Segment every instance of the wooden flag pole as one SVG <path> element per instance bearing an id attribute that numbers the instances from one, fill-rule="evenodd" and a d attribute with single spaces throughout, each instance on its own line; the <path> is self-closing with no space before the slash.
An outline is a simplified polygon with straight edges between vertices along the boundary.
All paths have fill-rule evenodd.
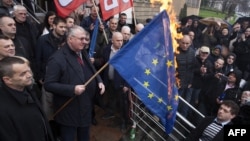
<path id="1" fill-rule="evenodd" d="M 102 23 L 102 21 L 100 17 L 99 12 L 100 9 L 98 10 L 94 0 L 92 0 L 93 6 L 94 4 L 95 9 L 97 12 L 97 16 L 100 23 L 101 25 Z M 105 31 L 105 27 L 103 30 L 103 32 L 105 39 L 105 40 L 108 45 L 108 41 L 107 36 Z"/>
<path id="2" fill-rule="evenodd" d="M 63 104 L 53 115 L 52 118 L 53 120 L 55 116 L 60 112 L 70 103 L 72 103 L 70 102 L 74 100 L 74 98 L 78 97 L 76 95 L 72 97 Z M 108 66 L 109 63 L 108 62 L 102 66 L 88 81 L 84 84 L 85 86 L 86 87 L 99 73 Z"/>
<path id="3" fill-rule="evenodd" d="M 137 25 L 135 14 L 134 6 L 133 4 L 132 11 L 133 12 L 132 15 L 134 20 L 134 24 L 136 28 L 136 23 Z"/>

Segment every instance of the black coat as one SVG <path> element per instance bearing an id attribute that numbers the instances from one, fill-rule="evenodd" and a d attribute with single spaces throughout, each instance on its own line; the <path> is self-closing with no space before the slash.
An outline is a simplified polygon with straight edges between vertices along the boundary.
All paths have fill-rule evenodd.
<path id="1" fill-rule="evenodd" d="M 207 128 L 207 126 L 213 122 L 215 118 L 216 117 L 207 117 L 203 119 L 198 126 L 198 127 L 195 128 L 197 129 L 192 130 L 188 137 L 183 141 L 199 141 L 199 139 L 202 135 L 203 131 Z M 224 139 L 224 128 L 222 128 L 215 136 L 212 140 L 213 141 L 223 141 Z M 231 122 L 229 122 L 228 125 L 233 123 Z"/>
<path id="2" fill-rule="evenodd" d="M 42 110 L 39 102 L 36 97 L 35 93 L 31 92 L 27 87 L 26 93 L 16 91 L 9 88 L 2 83 L 0 89 L 1 94 L 0 95 L 0 140 L 3 141 L 53 141 L 53 137 L 51 133 L 50 127 L 48 123 L 45 115 Z M 27 98 L 29 94 L 31 97 Z"/>
<path id="3" fill-rule="evenodd" d="M 64 46 L 53 54 L 48 61 L 47 69 L 45 77 L 44 88 L 49 92 L 53 93 L 53 99 L 55 111 L 57 111 L 66 101 L 75 96 L 74 89 L 76 85 L 81 85 L 85 83 L 90 79 L 90 77 L 94 75 L 95 71 L 94 67 L 89 60 L 85 51 L 85 49 L 82 53 L 83 59 L 85 64 L 83 69 L 77 60 L 77 54 L 71 50 L 66 43 Z M 84 93 L 80 95 L 75 97 L 62 111 L 58 113 L 55 117 L 56 122 L 64 125 L 78 127 L 85 127 L 91 125 L 91 114 L 93 106 L 93 98 L 97 89 L 97 82 L 102 82 L 101 78 L 98 76 L 94 79 L 87 85 Z"/>
<path id="4" fill-rule="evenodd" d="M 188 86 L 188 85 L 192 84 L 193 79 L 193 75 L 195 66 L 196 59 L 195 58 L 195 53 L 193 49 L 189 47 L 187 51 L 183 51 L 180 47 L 177 48 L 179 52 L 180 53 L 176 54 L 177 69 L 176 67 L 177 75 L 177 76 L 180 81 L 180 88 L 187 88 Z"/>
<path id="5" fill-rule="evenodd" d="M 44 78 L 47 62 L 50 56 L 60 48 L 65 42 L 65 37 L 63 36 L 60 38 L 58 38 L 54 36 L 52 30 L 50 33 L 39 37 L 35 50 L 35 54 L 36 70 L 37 80 L 43 80 Z"/>
<path id="6" fill-rule="evenodd" d="M 203 77 L 201 73 L 200 68 L 203 66 L 207 68 L 207 74 L 212 72 L 212 70 L 213 64 L 209 61 L 211 60 L 206 59 L 203 63 L 199 56 L 196 56 L 196 60 L 194 70 L 194 74 L 192 84 L 192 88 L 201 89 L 204 83 L 204 81 L 202 77 Z"/>
<path id="7" fill-rule="evenodd" d="M 122 75 L 121 77 L 119 73 L 115 68 L 114 70 L 114 88 L 119 89 L 119 88 L 123 88 L 124 86 L 129 87 L 130 87 L 128 83 L 122 78 Z M 110 59 L 111 48 L 111 44 L 109 45 L 108 46 L 104 48 L 103 53 L 103 59 L 104 63 L 107 63 Z M 109 66 L 105 68 L 102 76 L 105 86 L 109 85 L 109 80 L 108 76 Z"/>

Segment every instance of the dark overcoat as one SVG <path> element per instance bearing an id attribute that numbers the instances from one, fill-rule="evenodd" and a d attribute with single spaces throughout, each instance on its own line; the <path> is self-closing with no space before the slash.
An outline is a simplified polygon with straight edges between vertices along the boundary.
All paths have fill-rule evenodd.
<path id="1" fill-rule="evenodd" d="M 77 54 L 69 48 L 68 44 L 66 44 L 49 58 L 45 77 L 44 88 L 49 92 L 53 93 L 53 99 L 55 111 L 56 111 L 67 101 L 71 98 L 75 96 L 74 91 L 76 85 L 80 85 L 84 84 L 93 76 L 96 71 L 93 66 L 89 60 L 85 51 L 86 50 L 82 51 L 82 54 L 84 62 L 84 67 L 81 66 L 77 60 Z M 97 82 L 102 82 L 101 78 L 98 76 L 90 82 L 86 87 L 86 89 L 84 93 L 80 95 L 75 97 L 64 109 L 55 116 L 55 121 L 63 125 L 77 127 L 85 127 L 91 125 L 91 114 L 93 106 L 93 98 L 95 94 L 96 90 L 98 90 L 97 86 Z"/>
<path id="2" fill-rule="evenodd" d="M 39 102 L 37 98 L 35 93 L 31 91 L 27 88 L 25 93 L 19 92 L 8 88 L 3 82 L 0 87 L 0 140 L 3 141 L 53 141 L 53 137 L 48 122 L 45 115 L 42 110 Z M 28 97 L 29 94 L 32 97 Z"/>

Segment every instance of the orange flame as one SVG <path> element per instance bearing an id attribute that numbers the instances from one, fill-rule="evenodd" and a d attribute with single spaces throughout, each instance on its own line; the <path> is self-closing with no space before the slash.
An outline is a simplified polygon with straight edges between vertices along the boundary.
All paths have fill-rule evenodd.
<path id="1" fill-rule="evenodd" d="M 177 33 L 177 28 L 181 27 L 180 26 L 178 21 L 176 17 L 176 13 L 174 11 L 172 4 L 172 0 L 152 0 L 150 1 L 154 4 L 155 3 L 160 3 L 162 4 L 160 8 L 160 11 L 165 10 L 166 10 L 169 16 L 170 20 L 170 29 L 173 43 L 174 51 L 175 53 L 178 46 L 177 40 L 182 38 L 182 34 L 181 33 Z"/>
<path id="2" fill-rule="evenodd" d="M 176 17 L 176 14 L 173 8 L 172 4 L 172 0 L 152 0 L 150 1 L 154 4 L 156 3 L 160 3 L 162 4 L 160 8 L 160 11 L 166 10 L 170 19 L 170 28 L 172 39 L 174 53 L 178 53 L 177 50 L 178 45 L 179 47 L 177 40 L 181 39 L 183 36 L 182 34 L 177 32 L 177 28 L 181 27 L 180 26 L 180 25 Z M 179 82 L 180 80 L 176 78 L 177 85 L 178 87 L 180 83 Z M 175 67 L 177 66 L 176 63 L 176 58 L 175 61 Z"/>

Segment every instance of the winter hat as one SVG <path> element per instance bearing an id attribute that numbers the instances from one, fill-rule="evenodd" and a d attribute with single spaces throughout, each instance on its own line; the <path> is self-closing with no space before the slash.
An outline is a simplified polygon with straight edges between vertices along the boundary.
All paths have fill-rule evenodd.
<path id="1" fill-rule="evenodd" d="M 222 47 L 222 46 L 218 44 L 218 45 L 215 46 L 214 49 L 219 49 L 221 53 Z"/>
<path id="2" fill-rule="evenodd" d="M 202 46 L 200 49 L 200 51 L 204 53 L 204 52 L 209 54 L 210 52 L 210 51 L 209 47 L 205 46 Z"/>
<path id="3" fill-rule="evenodd" d="M 239 86 L 240 81 L 242 77 L 242 72 L 240 70 L 236 69 L 232 70 L 234 71 L 230 71 L 227 75 L 228 76 L 233 73 L 234 75 L 235 73 L 236 81 L 236 85 Z"/>

